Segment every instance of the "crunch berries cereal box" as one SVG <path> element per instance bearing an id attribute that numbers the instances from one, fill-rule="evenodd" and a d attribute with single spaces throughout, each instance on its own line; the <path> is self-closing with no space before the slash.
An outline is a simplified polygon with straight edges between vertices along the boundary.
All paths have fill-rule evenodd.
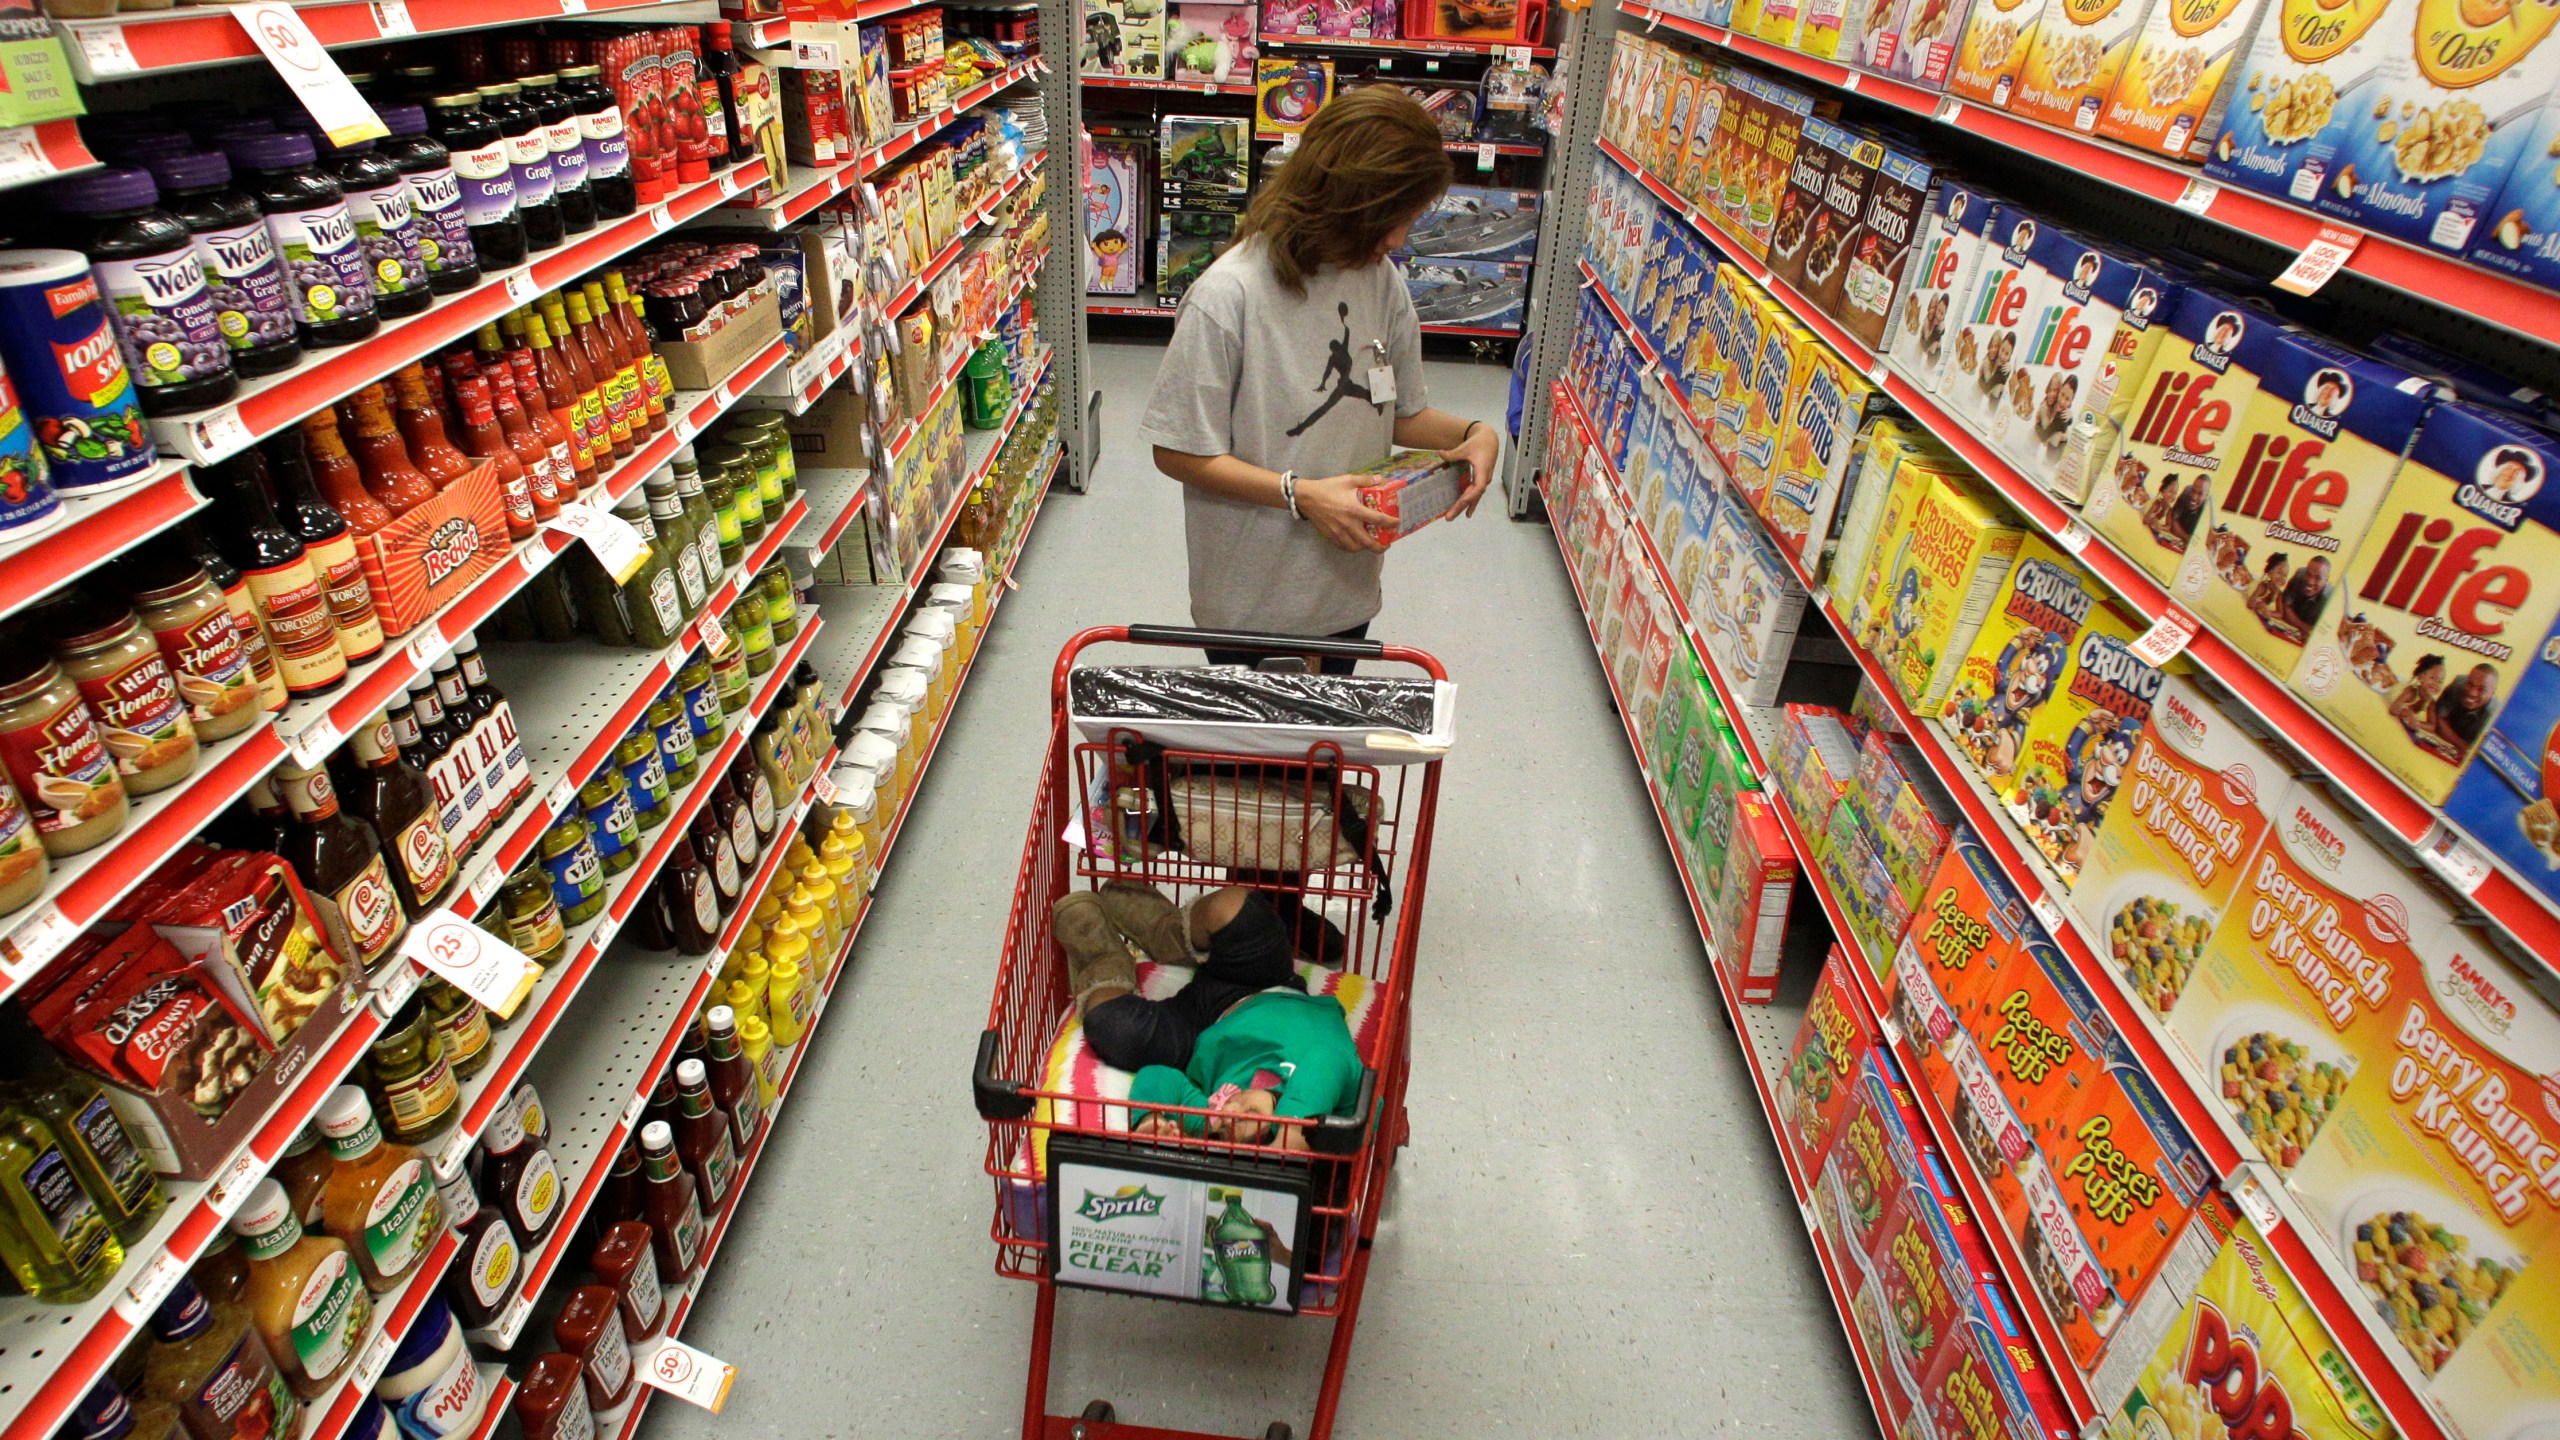
<path id="1" fill-rule="evenodd" d="M 2282 327 L 2273 317 L 2245 309 L 2223 293 L 2199 287 L 2187 290 L 2180 301 L 2168 339 L 2160 345 L 2130 423 L 2107 474 L 2090 475 L 2083 519 L 2131 560 L 2166 585 L 2176 573 L 2207 512 L 2206 504 L 2257 387 L 2255 372 L 2238 362 L 2241 345 L 2252 330 Z"/>
<path id="2" fill-rule="evenodd" d="M 2240 68 L 2231 62 L 2250 48 L 2267 0 L 2155 0 L 2097 123 L 2098 135 L 2176 158 L 2202 160 L 2220 132 Z"/>
<path id="3" fill-rule="evenodd" d="M 2429 803 L 2441 805 L 2560 612 L 2560 441 L 2493 412 L 2456 402 L 2432 410 L 2344 574 L 2343 584 L 2288 683 Z"/>
<path id="4" fill-rule="evenodd" d="M 2105 101 L 2112 92 L 2136 33 L 2141 29 L 2151 7 L 2143 0 L 2049 0 L 2007 106 L 2013 113 L 2083 133 L 2093 132 Z"/>
<path id="5" fill-rule="evenodd" d="M 2060 686 L 2070 653 L 2089 615 L 2103 602 L 2105 591 L 2084 569 L 2038 534 L 2025 535 L 2016 562 L 1960 666 L 1953 686 L 1941 709 L 1951 740 L 1996 794 L 2006 791 L 2022 755 L 2029 721 Z"/>
<path id="6" fill-rule="evenodd" d="M 1954 681 L 1957 670 L 2011 568 L 2026 531 L 2001 500 L 1974 476 L 1940 480 L 1915 508 L 1906 546 L 1894 557 L 1890 606 L 1865 645 L 1917 713 L 1934 713 Z"/>
<path id="7" fill-rule="evenodd" d="M 1987 190 L 1952 178 L 1942 182 L 1915 250 L 1912 275 L 1900 293 L 1889 339 L 1892 364 L 1925 392 L 1938 389 L 1949 350 L 1949 333 L 1961 329 L 1983 251 L 1983 238 L 1999 207 Z"/>
<path id="8" fill-rule="evenodd" d="M 2134 748 L 2119 802 L 2110 807 L 2089 848 L 2069 901 L 2093 933 L 2104 935 L 2106 957 L 2128 985 L 2156 1015 L 2167 1016 L 2177 1003 L 2248 861 L 2293 788 L 2286 767 L 2275 753 L 2242 728 L 2187 677 L 2165 676 L 2148 724 Z"/>
<path id="9" fill-rule="evenodd" d="M 1947 87 L 1950 93 L 2005 109 L 2048 0 L 1975 0 L 1950 72 Z"/>
<path id="10" fill-rule="evenodd" d="M 2268 0 L 2270 7 L 2253 38 L 2241 83 L 2204 167 L 2209 177 L 2305 205 L 2312 205 L 2343 157 L 2360 99 L 2392 42 L 2385 37 L 2410 23 L 2419 0 Z"/>
<path id="11" fill-rule="evenodd" d="M 2007 808 L 2068 885 L 2075 883 L 2084 856 L 2122 784 L 2131 755 L 2146 727 L 2163 677 L 2130 649 L 2136 630 L 2111 606 L 2094 607 L 2068 658 L 2068 666 L 2054 696 L 2030 720 L 2016 778 L 2006 795 Z"/>

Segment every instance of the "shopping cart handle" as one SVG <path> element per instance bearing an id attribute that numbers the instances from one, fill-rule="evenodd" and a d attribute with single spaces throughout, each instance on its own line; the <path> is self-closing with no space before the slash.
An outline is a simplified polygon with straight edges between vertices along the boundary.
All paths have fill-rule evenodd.
<path id="1" fill-rule="evenodd" d="M 1144 624 L 1126 626 L 1127 641 L 1140 644 L 1184 646 L 1211 649 L 1244 651 L 1270 655 L 1314 655 L 1341 658 L 1380 658 L 1385 650 L 1383 642 Z"/>
<path id="2" fill-rule="evenodd" d="M 1035 1100 L 1022 1085 L 998 1078 L 993 1073 L 1000 1041 L 998 1029 L 989 1028 L 981 1034 L 973 1076 L 973 1087 L 977 1108 L 983 1120 L 1012 1121 L 1023 1119 L 1033 1111 Z"/>
<path id="3" fill-rule="evenodd" d="M 1372 1067 L 1363 1066 L 1361 1083 L 1354 1112 L 1349 1115 L 1323 1117 L 1304 1133 L 1310 1150 L 1329 1155 L 1348 1155 L 1357 1151 L 1368 1128 L 1375 1090 L 1376 1072 Z"/>

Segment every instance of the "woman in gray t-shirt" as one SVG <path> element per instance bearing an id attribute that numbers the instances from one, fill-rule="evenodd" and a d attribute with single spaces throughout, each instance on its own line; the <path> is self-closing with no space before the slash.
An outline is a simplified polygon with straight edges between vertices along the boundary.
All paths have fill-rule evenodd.
<path id="1" fill-rule="evenodd" d="M 1290 159 L 1254 195 L 1235 242 L 1187 292 L 1141 428 L 1160 470 L 1183 483 L 1193 623 L 1203 627 L 1320 636 L 1357 636 L 1378 612 L 1383 545 L 1367 529 L 1394 523 L 1359 500 L 1359 469 L 1385 459 L 1395 446 L 1435 449 L 1472 470 L 1451 517 L 1472 514 L 1490 480 L 1500 447 L 1495 427 L 1430 408 L 1425 402 L 1418 321 L 1400 268 L 1386 258 L 1450 182 L 1451 168 L 1439 130 L 1420 104 L 1395 85 L 1377 85 L 1342 95 L 1317 113 Z"/>

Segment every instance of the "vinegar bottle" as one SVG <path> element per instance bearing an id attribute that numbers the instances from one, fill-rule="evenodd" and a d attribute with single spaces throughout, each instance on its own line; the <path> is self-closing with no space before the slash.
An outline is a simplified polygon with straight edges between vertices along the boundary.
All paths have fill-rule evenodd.
<path id="1" fill-rule="evenodd" d="M 488 383 L 477 376 L 457 382 L 454 388 L 462 414 L 461 448 L 473 459 L 492 461 L 502 488 L 511 538 L 523 539 L 535 533 L 539 522 L 558 515 L 557 501 L 535 494 L 524 468 L 497 421 Z"/>
<path id="2" fill-rule="evenodd" d="M 446 420 L 437 406 L 423 366 L 415 362 L 394 373 L 393 382 L 397 406 L 396 419 L 412 460 L 440 490 L 469 473 L 475 465 L 450 439 Z"/>

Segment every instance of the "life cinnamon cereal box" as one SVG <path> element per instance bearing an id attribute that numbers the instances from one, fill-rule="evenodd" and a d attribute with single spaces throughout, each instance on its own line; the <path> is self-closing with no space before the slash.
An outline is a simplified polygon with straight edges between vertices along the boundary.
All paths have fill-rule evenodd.
<path id="1" fill-rule="evenodd" d="M 2075 882 L 2083 859 L 2119 790 L 2134 749 L 2147 726 L 2163 673 L 2136 657 L 2130 645 L 2138 630 L 2110 605 L 2093 608 L 2071 649 L 2055 694 L 2030 720 L 2013 785 L 2005 792 L 2005 806 L 2068 886 Z"/>
<path id="2" fill-rule="evenodd" d="M 1879 354 L 1885 351 L 1895 315 L 1897 299 L 1910 292 L 1922 263 L 1919 247 L 1924 226 L 1937 197 L 1937 174 L 1926 158 L 1883 145 L 1861 225 L 1851 237 L 1839 292 L 1828 308 L 1845 329 Z"/>
<path id="3" fill-rule="evenodd" d="M 2282 327 L 2274 317 L 2243 307 L 2222 292 L 2193 286 L 2181 298 L 2167 338 L 2160 343 L 2113 462 L 2103 474 L 2091 474 L 2082 519 L 2128 558 L 2166 585 L 2176 573 L 2202 520 L 2257 386 L 2256 372 L 2239 362 L 2241 347 L 2252 332 Z"/>
<path id="4" fill-rule="evenodd" d="M 1998 107 L 2006 108 L 2048 2 L 2044 0 L 1974 0 L 1946 85 L 1950 93 Z"/>
<path id="5" fill-rule="evenodd" d="M 2235 354 L 2235 364 L 2257 373 L 2258 394 L 2245 412 L 2221 473 L 2190 482 L 2189 500 L 2201 492 L 2199 530 L 2170 586 L 2175 598 L 2273 675 L 2291 675 L 2308 639 L 2337 622 L 2344 573 L 2431 401 L 2433 384 L 2305 332 L 2257 324 Z"/>
<path id="6" fill-rule="evenodd" d="M 1891 363 L 1924 392 L 1938 390 L 1950 350 L 1949 336 L 1961 330 L 1984 248 L 1984 236 L 1999 207 L 1989 193 L 1975 184 L 1950 178 L 1940 185 L 1915 250 L 1911 279 L 1897 302 L 1889 342 Z"/>
<path id="7" fill-rule="evenodd" d="M 2081 133 L 2092 133 L 2151 6 L 2144 0 L 2048 0 L 2007 108 L 2017 114 Z"/>
<path id="8" fill-rule="evenodd" d="M 2186 288 L 2185 283 L 2163 267 L 2146 266 L 2121 295 L 2104 292 L 2117 309 L 2114 330 L 2101 357 L 2080 386 L 2072 425 L 2045 478 L 2048 489 L 2074 503 L 2086 501 L 2095 478 L 2108 474 L 2152 366 Z"/>
<path id="9" fill-rule="evenodd" d="M 1989 435 L 2006 401 L 2020 348 L 2032 337 L 2034 323 L 2040 316 L 2046 274 L 2031 263 L 2031 255 L 2045 232 L 2046 222 L 2019 209 L 1998 206 L 1996 228 L 1986 231 L 1972 289 L 1958 312 L 1948 358 L 1937 391 L 1941 404 L 1977 433 Z"/>
<path id="10" fill-rule="evenodd" d="M 2441 1377 L 2431 1393 L 2451 1395 L 2447 1368 L 2478 1342 L 2482 1324 L 2506 1317 L 2520 1272 L 2551 1265 L 2560 1239 L 2560 1175 L 2555 1175 L 2552 1106 L 2560 1075 L 2560 1016 L 2477 933 L 2449 929 L 2421 943 L 2415 964 L 2392 971 L 2389 1002 L 2366 1023 L 2368 1066 L 2318 1133 L 2289 1177 L 2317 1234 L 2353 1270 L 2363 1301 L 2400 1343 L 2420 1373 Z M 2531 1318 L 2547 1345 L 2551 1314 Z"/>
<path id="11" fill-rule="evenodd" d="M 2013 563 L 2026 530 L 2004 503 L 1974 476 L 1936 482 L 1915 507 L 1905 546 L 1893 558 L 1891 603 L 1867 648 L 1917 713 L 1936 713 Z"/>
<path id="12" fill-rule="evenodd" d="M 2037 533 L 2024 536 L 2015 562 L 1964 657 L 1940 710 L 1950 741 L 1995 793 L 2006 793 L 2023 755 L 2027 730 L 2036 713 L 2061 687 L 2071 653 L 2090 615 L 2104 604 L 2107 591 L 2076 562 Z"/>
<path id="13" fill-rule="evenodd" d="M 2387 1083 L 2390 1059 L 2373 1048 L 2373 1038 L 2390 1020 L 2401 977 L 2421 972 L 2430 953 L 2441 960 L 2456 933 L 2452 912 L 2417 874 L 2385 853 L 2315 786 L 2300 784 L 2285 793 L 2259 846 L 2246 863 L 2168 1019 L 2170 1033 L 2201 1073 L 2217 1079 L 2220 1101 L 2263 1158 L 2280 1172 L 2292 1171 L 2347 1093 L 2359 1085 Z"/>
<path id="14" fill-rule="evenodd" d="M 1905 1035 L 1905 1052 L 1914 1063 L 1913 1082 L 1950 1110 L 1959 1090 L 1947 1047 L 1962 1044 L 1972 1025 L 1989 1015 L 1984 1003 L 1997 974 L 2026 945 L 2032 923 L 2023 898 L 2010 886 L 1994 858 L 1971 831 L 1959 829 L 1913 908 L 1911 920 L 1882 977 L 1888 996 L 1888 1011 Z"/>
<path id="15" fill-rule="evenodd" d="M 2170 1015 L 2271 820 L 2288 803 L 2293 783 L 2286 763 L 2186 676 L 2167 675 L 2132 754 L 2121 794 L 2099 825 L 2068 901 L 2091 933 L 2105 937 L 2102 952 L 2122 980 L 2158 1016 Z"/>
<path id="16" fill-rule="evenodd" d="M 1836 351 L 1818 343 L 1804 350 L 1807 377 L 1788 413 L 1780 436 L 1763 511 L 1772 535 L 1787 552 L 1818 559 L 1821 542 L 1829 535 L 1857 439 L 1865 420 L 1891 403 L 1884 393 Z"/>
<path id="17" fill-rule="evenodd" d="M 1811 377 L 1822 342 L 1773 301 L 1765 305 L 1760 350 L 1745 397 L 1745 414 L 1735 439 L 1731 470 L 1735 489 L 1755 510 L 1763 508 L 1777 468 L 1778 450 L 1786 424 Z"/>
<path id="18" fill-rule="evenodd" d="M 2456 402 L 2432 410 L 2343 575 L 2343 582 L 2293 672 L 2290 686 L 2431 804 L 2441 804 L 2560 616 L 2560 446 L 2547 434 L 2485 409 Z"/>
<path id="19" fill-rule="evenodd" d="M 2285 1440 L 2392 1440 L 2396 1427 L 2357 1375 L 2358 1361 L 2329 1331 L 2256 1226 L 2237 1219 L 2200 1281 L 2107 1417 L 2102 1440 L 2193 1440 L 2254 1434 L 2269 1424 L 2282 1424 Z M 2093 1384 L 2103 1399 L 2116 1387 Z"/>
<path id="20" fill-rule="evenodd" d="M 2269 7 L 2252 40 L 2239 84 L 2204 166 L 2208 176 L 2309 207 L 2340 168 L 2359 110 L 2372 104 L 2373 82 L 2394 34 L 2413 23 L 2418 0 L 2268 0 Z"/>
<path id="21" fill-rule="evenodd" d="M 2098 135 L 2176 158 L 2202 160 L 2220 131 L 2241 71 L 2234 58 L 2247 52 L 2269 0 L 2154 0 L 2096 123 Z"/>
<path id="22" fill-rule="evenodd" d="M 1876 1039 L 1867 1026 L 1851 970 L 1856 962 L 1835 946 L 1819 975 L 1776 1089 L 1776 1105 L 1780 1126 L 1804 1175 L 1819 1175 Z"/>

